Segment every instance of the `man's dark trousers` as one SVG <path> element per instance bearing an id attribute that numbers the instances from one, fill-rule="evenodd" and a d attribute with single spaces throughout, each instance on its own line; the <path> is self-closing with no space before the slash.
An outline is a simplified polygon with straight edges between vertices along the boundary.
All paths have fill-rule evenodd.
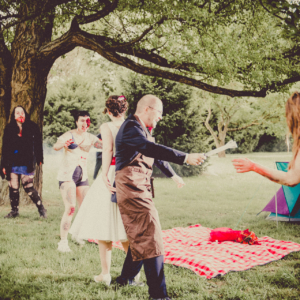
<path id="1" fill-rule="evenodd" d="M 164 257 L 163 255 L 152 258 L 139 261 L 133 261 L 130 248 L 129 246 L 128 251 L 123 267 L 121 275 L 117 279 L 117 283 L 122 285 L 126 285 L 129 280 L 133 280 L 140 270 L 144 263 L 144 269 L 147 281 L 147 284 L 149 288 L 149 295 L 154 299 L 167 297 L 167 293 L 165 281 L 164 270 Z"/>
<path id="2" fill-rule="evenodd" d="M 102 165 L 102 152 L 97 152 L 96 155 L 96 161 L 94 173 L 93 177 L 94 179 L 95 180 Z"/>

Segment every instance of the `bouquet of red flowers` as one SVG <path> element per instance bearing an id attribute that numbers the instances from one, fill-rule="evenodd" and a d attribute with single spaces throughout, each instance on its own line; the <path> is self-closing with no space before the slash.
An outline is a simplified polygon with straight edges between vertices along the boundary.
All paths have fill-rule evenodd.
<path id="1" fill-rule="evenodd" d="M 255 234 L 247 229 L 245 230 L 240 232 L 240 236 L 238 237 L 236 241 L 240 243 L 252 245 L 255 244 L 255 245 L 259 245 L 258 239 Z"/>
<path id="2" fill-rule="evenodd" d="M 247 229 L 243 231 L 232 230 L 231 228 L 217 228 L 213 230 L 212 230 L 210 234 L 210 241 L 216 241 L 220 242 L 225 241 L 233 241 L 245 244 L 254 245 L 254 244 L 259 246 L 258 239 L 254 233 L 255 232 L 251 232 Z"/>

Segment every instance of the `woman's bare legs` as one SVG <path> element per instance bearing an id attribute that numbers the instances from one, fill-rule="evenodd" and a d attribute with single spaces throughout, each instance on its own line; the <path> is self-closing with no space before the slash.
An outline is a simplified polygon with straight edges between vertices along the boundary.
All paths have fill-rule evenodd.
<path id="1" fill-rule="evenodd" d="M 78 186 L 76 189 L 76 195 L 78 203 L 78 204 L 79 209 L 89 189 L 89 186 Z"/>
<path id="2" fill-rule="evenodd" d="M 102 241 L 99 240 L 98 242 L 100 258 L 102 270 L 100 275 L 98 276 L 101 276 L 101 274 L 105 275 L 110 273 L 111 261 L 112 242 L 108 242 Z"/>
<path id="3" fill-rule="evenodd" d="M 111 259 L 112 246 L 112 242 L 110 241 L 111 242 L 102 241 L 98 240 L 99 251 L 101 264 L 102 270 L 100 274 L 101 275 L 95 276 L 95 281 L 104 281 L 103 275 L 105 277 L 110 276 Z M 127 240 L 126 242 L 122 242 L 123 247 L 126 253 L 127 253 L 129 245 L 129 243 Z"/>
<path id="4" fill-rule="evenodd" d="M 60 226 L 60 232 L 61 242 L 57 245 L 59 245 L 58 250 L 62 252 L 70 252 L 70 249 L 68 245 L 67 238 L 73 216 L 75 211 L 76 201 L 76 186 L 74 182 L 72 181 L 68 181 L 70 182 L 65 182 L 61 184 L 60 189 L 64 204 L 65 208 L 64 214 L 63 214 Z"/>

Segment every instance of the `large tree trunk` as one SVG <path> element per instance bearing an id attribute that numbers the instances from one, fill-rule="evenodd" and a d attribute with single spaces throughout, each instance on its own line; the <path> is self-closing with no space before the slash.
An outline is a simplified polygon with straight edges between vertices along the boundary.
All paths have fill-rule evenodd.
<path id="1" fill-rule="evenodd" d="M 53 24 L 51 15 L 47 20 L 37 20 L 21 23 L 16 26 L 15 35 L 11 50 L 12 62 L 10 114 L 17 105 L 22 105 L 28 113 L 32 121 L 38 124 L 41 132 L 43 127 L 43 110 L 46 94 L 47 75 L 48 75 L 51 65 L 43 63 L 36 58 L 39 48 L 45 43 L 50 42 Z M 40 195 L 42 195 L 42 166 L 38 166 L 36 170 L 34 181 L 34 186 Z M 28 9 L 25 3 L 22 9 L 22 13 L 26 14 Z M 2 117 L 0 123 L 2 129 L 5 123 Z M 8 193 L 2 190 L 1 195 L 8 195 Z M 25 194 L 22 192 L 20 198 L 26 198 Z M 9 201 L 6 196 L 5 202 Z M 2 145 L 2 136 L 0 144 Z"/>
<path id="2" fill-rule="evenodd" d="M 7 123 L 9 115 L 10 110 L 11 90 L 12 61 L 12 57 L 10 52 L 6 46 L 4 40 L 3 36 L 0 36 L 0 158 L 2 155 L 2 144 L 4 129 Z M 3 198 L 5 199 L 9 198 L 7 196 L 8 192 L 7 185 L 0 177 L 0 206 L 4 202 Z"/>

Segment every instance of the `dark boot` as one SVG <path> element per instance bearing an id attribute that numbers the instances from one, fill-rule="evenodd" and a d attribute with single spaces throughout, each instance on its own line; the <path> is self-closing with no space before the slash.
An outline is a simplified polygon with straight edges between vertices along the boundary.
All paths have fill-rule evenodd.
<path id="1" fill-rule="evenodd" d="M 157 299 L 153 298 L 148 298 L 151 300 L 173 300 L 171 298 L 167 297 L 163 298 L 155 298 Z"/>
<path id="2" fill-rule="evenodd" d="M 41 218 L 47 218 L 47 211 L 43 206 L 42 204 L 42 207 L 38 208 L 40 209 L 38 210 Z"/>
<path id="3" fill-rule="evenodd" d="M 12 210 L 9 214 L 8 212 L 8 216 L 7 214 L 4 218 L 15 218 L 19 216 L 19 212 L 18 211 L 14 211 Z"/>

